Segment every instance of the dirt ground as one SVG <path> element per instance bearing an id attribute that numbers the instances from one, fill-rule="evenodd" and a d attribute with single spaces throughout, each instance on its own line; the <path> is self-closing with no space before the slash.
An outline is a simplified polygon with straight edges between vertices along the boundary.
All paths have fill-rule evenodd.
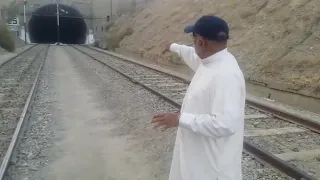
<path id="1" fill-rule="evenodd" d="M 119 52 L 127 52 L 151 61 L 157 61 L 158 63 L 177 64 L 178 58 L 169 53 L 165 54 L 161 54 L 165 44 L 172 42 L 191 44 L 191 38 L 187 35 L 183 33 L 183 28 L 205 14 L 214 14 L 224 18 L 229 23 L 231 38 L 229 45 L 229 49 L 237 58 L 245 75 L 248 80 L 268 83 L 269 82 L 275 82 L 284 84 L 287 90 L 312 94 L 319 96 L 320 94 L 320 21 L 320 0 L 288 0 L 284 1 L 276 0 L 172 0 L 158 0 L 147 3 L 143 7 L 139 7 L 134 14 L 127 14 L 117 19 L 114 26 L 106 33 L 106 36 L 111 36 L 122 30 L 129 28 L 133 28 L 133 34 L 124 38 L 120 44 Z"/>

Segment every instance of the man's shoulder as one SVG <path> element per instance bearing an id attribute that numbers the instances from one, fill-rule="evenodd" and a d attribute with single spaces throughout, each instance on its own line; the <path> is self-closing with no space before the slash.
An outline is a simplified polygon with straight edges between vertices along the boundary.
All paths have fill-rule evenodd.
<path id="1" fill-rule="evenodd" d="M 222 81 L 220 80 L 227 82 L 227 83 L 235 81 L 240 82 L 244 82 L 244 77 L 243 73 L 239 67 L 232 67 L 228 66 L 228 68 L 224 69 L 220 69 L 219 72 L 216 73 L 216 77 L 215 75 L 214 78 L 216 80 Z"/>
<path id="2" fill-rule="evenodd" d="M 223 63 L 222 74 L 227 76 L 242 75 L 242 71 L 237 60 L 235 56 L 229 52 L 228 52 L 222 61 Z"/>

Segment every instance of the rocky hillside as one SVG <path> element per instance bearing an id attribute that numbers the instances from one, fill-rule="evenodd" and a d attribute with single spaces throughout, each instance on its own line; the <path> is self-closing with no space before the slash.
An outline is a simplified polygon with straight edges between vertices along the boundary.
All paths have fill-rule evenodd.
<path id="1" fill-rule="evenodd" d="M 161 51 L 167 42 L 191 43 L 191 38 L 187 35 L 183 33 L 183 28 L 188 24 L 193 22 L 202 15 L 207 14 L 214 14 L 223 17 L 229 24 L 231 31 L 231 40 L 229 46 L 229 50 L 237 57 L 242 68 L 247 78 L 255 81 L 268 82 L 272 81 L 285 84 L 285 88 L 291 90 L 299 92 L 306 92 L 320 95 L 320 0 L 158 0 L 149 3 L 142 9 L 138 9 L 135 14 L 128 14 L 118 19 L 113 27 L 107 32 L 106 36 L 112 36 L 123 29 L 130 28 L 134 29 L 132 35 L 125 37 L 120 44 L 120 50 L 129 51 L 142 57 L 147 59 L 161 61 L 168 61 L 173 58 L 171 54 L 161 54 Z"/>

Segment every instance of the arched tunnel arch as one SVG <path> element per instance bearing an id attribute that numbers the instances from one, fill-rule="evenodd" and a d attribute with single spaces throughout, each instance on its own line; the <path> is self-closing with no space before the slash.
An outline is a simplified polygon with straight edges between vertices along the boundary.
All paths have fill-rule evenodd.
<path id="1" fill-rule="evenodd" d="M 86 41 L 87 30 L 87 26 L 85 21 L 81 13 L 76 9 L 70 6 L 62 4 L 59 4 L 59 12 L 60 16 L 59 20 L 60 22 L 60 26 L 57 26 L 57 4 L 49 4 L 39 8 L 33 13 L 28 25 L 29 29 L 29 34 L 31 42 L 36 43 L 56 43 L 60 38 L 60 42 L 66 44 L 84 44 Z"/>

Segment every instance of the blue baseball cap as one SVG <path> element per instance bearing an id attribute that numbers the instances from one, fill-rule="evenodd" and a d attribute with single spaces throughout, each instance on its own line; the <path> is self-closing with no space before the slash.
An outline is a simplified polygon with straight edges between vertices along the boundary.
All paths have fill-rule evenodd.
<path id="1" fill-rule="evenodd" d="M 216 16 L 206 15 L 207 16 L 202 16 L 194 25 L 190 25 L 185 28 L 184 31 L 186 33 L 195 33 L 209 40 L 218 41 L 224 41 L 228 39 L 229 39 L 229 29 L 227 23 L 222 19 Z"/>

